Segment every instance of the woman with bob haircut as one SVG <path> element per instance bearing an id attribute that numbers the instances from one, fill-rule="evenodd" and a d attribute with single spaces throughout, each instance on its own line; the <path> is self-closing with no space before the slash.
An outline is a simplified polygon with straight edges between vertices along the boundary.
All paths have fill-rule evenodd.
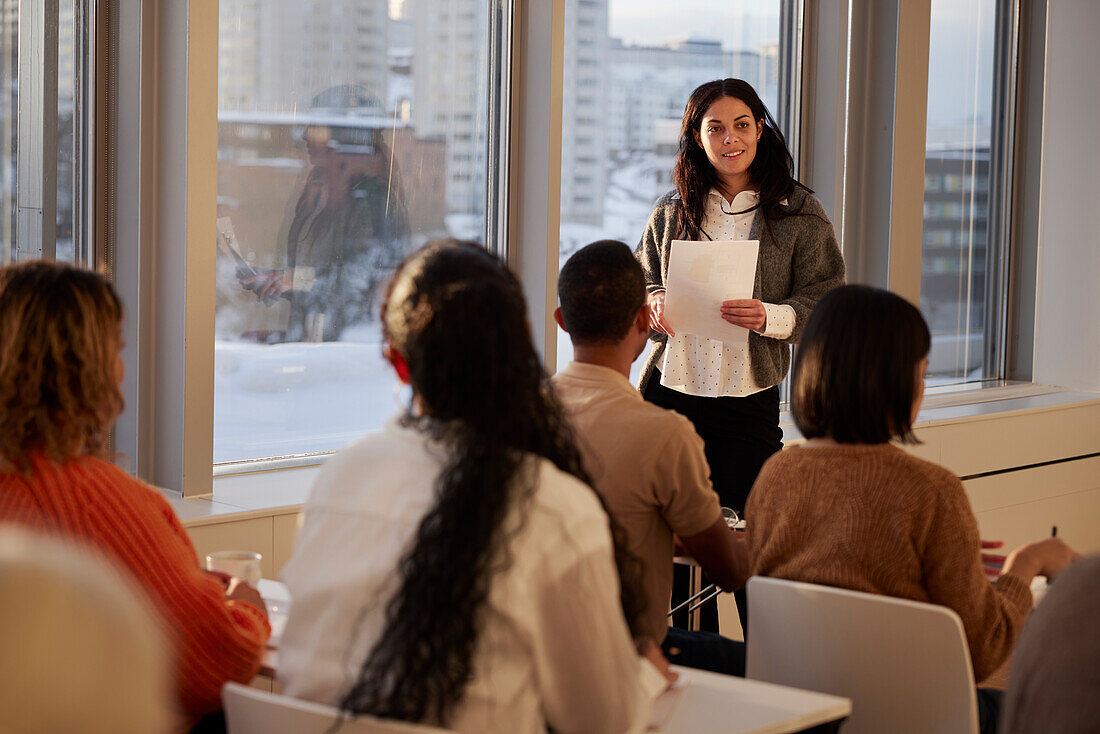
<path id="1" fill-rule="evenodd" d="M 652 694 L 665 687 L 665 677 L 637 653 L 624 613 L 609 520 L 583 470 L 580 456 L 531 342 L 524 298 L 518 281 L 499 259 L 473 243 L 439 240 L 412 254 L 394 275 L 383 310 L 384 353 L 400 381 L 412 387 L 412 400 L 381 430 L 345 448 L 323 466 L 304 509 L 305 520 L 283 575 L 294 602 L 280 646 L 280 679 L 287 694 L 341 707 L 346 712 L 441 725 L 460 732 L 625 732 L 646 726 Z M 651 640 L 643 650 L 659 666 L 664 660 Z"/>
<path id="2" fill-rule="evenodd" d="M 1036 574 L 1054 578 L 1078 556 L 1058 538 L 1023 545 L 1010 554 L 993 584 L 986 577 L 978 525 L 960 480 L 947 469 L 908 454 L 892 442 L 917 443 L 912 429 L 922 400 L 930 343 L 929 331 L 918 309 L 897 295 L 871 287 L 849 285 L 824 296 L 807 322 L 792 373 L 792 411 L 806 442 L 775 455 L 764 466 L 750 496 L 747 511 L 747 536 L 753 573 L 948 606 L 962 618 L 977 682 L 983 681 L 1007 659 L 1032 605 L 1030 582 Z M 978 689 L 983 732 L 995 731 L 999 692 Z"/>
<path id="3" fill-rule="evenodd" d="M 205 714 L 221 710 L 220 689 L 229 680 L 247 683 L 258 671 L 270 630 L 263 601 L 252 587 L 204 572 L 186 532 L 160 492 L 125 473 L 109 461 L 106 439 L 122 407 L 122 305 L 110 283 L 95 272 L 57 263 L 36 261 L 0 268 L 0 522 L 17 523 L 96 550 L 129 571 L 161 615 L 172 646 L 177 695 L 189 726 Z"/>

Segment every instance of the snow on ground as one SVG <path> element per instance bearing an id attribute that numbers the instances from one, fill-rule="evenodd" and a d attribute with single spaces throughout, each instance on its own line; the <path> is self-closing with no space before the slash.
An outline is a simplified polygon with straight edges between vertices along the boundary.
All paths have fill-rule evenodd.
<path id="1" fill-rule="evenodd" d="M 381 342 L 376 333 L 374 341 L 262 345 L 215 341 L 215 404 L 214 459 L 216 463 L 246 459 L 335 450 L 379 427 L 399 409 L 396 378 L 381 355 Z"/>
<path id="2" fill-rule="evenodd" d="M 560 267 L 574 252 L 590 242 L 602 239 L 616 239 L 624 242 L 633 249 L 639 243 L 656 199 L 664 193 L 656 184 L 656 156 L 647 152 L 616 157 L 612 164 L 608 189 L 605 198 L 603 226 L 562 221 L 560 225 Z M 567 335 L 559 328 L 557 332 L 557 368 L 562 370 L 573 358 L 573 349 Z M 631 379 L 635 383 L 645 355 L 633 365 Z"/>

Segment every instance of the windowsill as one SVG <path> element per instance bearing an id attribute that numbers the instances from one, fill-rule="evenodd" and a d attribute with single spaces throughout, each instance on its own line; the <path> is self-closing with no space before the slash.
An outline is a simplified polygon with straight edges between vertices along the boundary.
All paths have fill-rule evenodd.
<path id="1" fill-rule="evenodd" d="M 1039 412 L 1095 402 L 1100 403 L 1100 393 L 1070 390 L 1064 388 L 1028 383 L 1011 383 L 997 386 L 982 386 L 950 392 L 926 393 L 914 427 L 917 431 L 922 428 L 1023 412 Z M 804 440 L 794 423 L 792 413 L 783 410 L 780 421 L 785 445 L 794 445 Z"/>
<path id="2" fill-rule="evenodd" d="M 164 493 L 185 526 L 197 526 L 298 512 L 306 500 L 314 478 L 325 456 L 313 456 L 313 463 L 289 468 L 266 468 L 260 471 L 215 476 L 213 497 L 185 498 L 169 492 Z M 1022 413 L 1039 413 L 1100 402 L 1100 393 L 1068 390 L 1056 387 L 1018 383 L 927 396 L 915 426 L 917 430 L 945 424 L 962 423 Z M 796 445 L 804 440 L 794 425 L 791 414 L 784 410 L 780 420 L 785 445 Z"/>

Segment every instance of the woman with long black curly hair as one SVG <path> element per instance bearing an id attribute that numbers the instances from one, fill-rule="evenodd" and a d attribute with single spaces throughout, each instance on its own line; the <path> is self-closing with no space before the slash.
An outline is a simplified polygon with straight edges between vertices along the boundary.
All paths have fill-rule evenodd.
<path id="1" fill-rule="evenodd" d="M 280 649 L 280 675 L 286 693 L 382 717 L 441 724 L 461 732 L 627 731 L 646 721 L 650 692 L 665 680 L 639 657 L 623 614 L 640 615 L 630 598 L 623 599 L 608 518 L 586 480 L 579 456 L 558 406 L 548 393 L 542 364 L 531 343 L 521 287 L 502 262 L 474 244 L 448 241 L 430 244 L 410 257 L 396 273 L 382 313 L 387 356 L 400 380 L 412 386 L 412 405 L 384 428 L 340 452 L 325 465 L 313 488 L 294 554 L 284 573 L 294 603 Z M 659 664 L 659 654 L 651 644 L 644 652 Z"/>

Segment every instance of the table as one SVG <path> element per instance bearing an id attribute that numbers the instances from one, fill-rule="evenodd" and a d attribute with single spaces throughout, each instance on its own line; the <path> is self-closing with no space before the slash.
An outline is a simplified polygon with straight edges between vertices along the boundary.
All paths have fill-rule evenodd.
<path id="1" fill-rule="evenodd" d="M 664 694 L 658 704 L 671 707 L 672 712 L 661 732 L 668 734 L 788 734 L 847 717 L 851 711 L 851 700 L 841 697 L 687 668 L 672 666 L 681 677 L 682 687 Z M 277 581 L 265 579 L 261 581 L 258 588 L 268 607 L 273 633 L 259 674 L 274 678 L 278 665 L 278 645 L 290 606 L 290 597 L 285 585 Z"/>
<path id="2" fill-rule="evenodd" d="M 851 700 L 846 698 L 677 666 L 672 667 L 687 684 L 668 724 L 662 731 L 666 734 L 788 734 L 844 718 L 851 714 Z"/>

